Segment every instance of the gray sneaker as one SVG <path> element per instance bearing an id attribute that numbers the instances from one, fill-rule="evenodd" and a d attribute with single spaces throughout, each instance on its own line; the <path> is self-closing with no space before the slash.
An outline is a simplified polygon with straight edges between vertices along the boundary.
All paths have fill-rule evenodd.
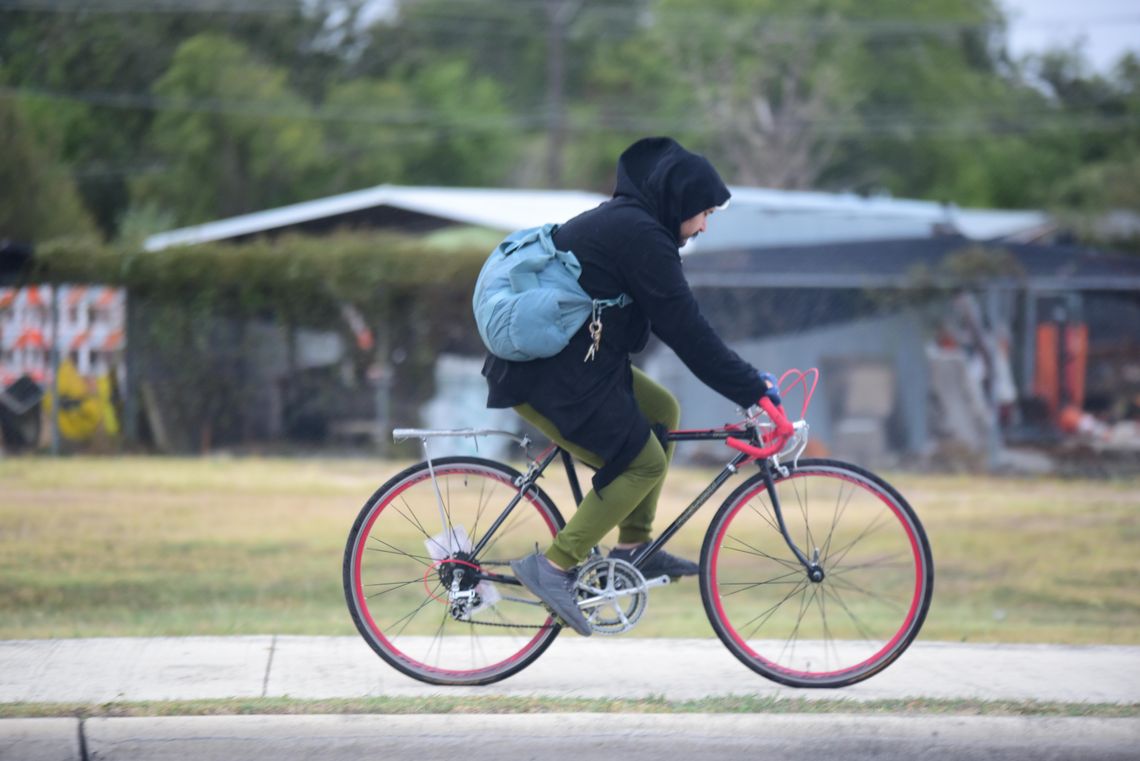
<path id="1" fill-rule="evenodd" d="M 582 636 L 590 636 L 593 630 L 577 604 L 577 570 L 561 571 L 549 563 L 547 559 L 537 551 L 533 554 L 510 562 L 510 566 L 520 582 L 543 602 L 562 620 Z"/>
<path id="2" fill-rule="evenodd" d="M 648 579 L 666 575 L 673 578 L 699 575 L 700 570 L 697 563 L 668 553 L 663 550 L 658 550 L 640 570 L 643 576 Z M 614 548 L 607 557 L 632 562 L 633 558 L 646 547 L 647 542 L 635 547 L 627 549 Z"/>

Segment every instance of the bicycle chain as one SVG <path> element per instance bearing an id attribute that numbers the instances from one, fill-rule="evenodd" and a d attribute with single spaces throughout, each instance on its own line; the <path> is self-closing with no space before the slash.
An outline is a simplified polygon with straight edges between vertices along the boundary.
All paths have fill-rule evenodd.
<path id="1" fill-rule="evenodd" d="M 520 629 L 533 629 L 542 630 L 554 628 L 553 626 L 523 625 L 506 624 L 491 622 L 467 620 L 463 622 L 473 625 L 486 626 L 503 628 Z"/>

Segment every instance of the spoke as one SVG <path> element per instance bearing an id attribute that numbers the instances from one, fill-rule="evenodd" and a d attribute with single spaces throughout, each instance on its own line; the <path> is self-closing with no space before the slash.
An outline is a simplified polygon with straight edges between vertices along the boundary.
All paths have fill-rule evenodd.
<path id="1" fill-rule="evenodd" d="M 806 579 L 798 585 L 780 600 L 748 621 L 743 624 L 741 628 L 746 627 L 759 619 L 763 619 L 754 627 L 748 638 L 755 634 L 771 617 L 784 603 L 804 588 L 807 583 Z"/>
<path id="2" fill-rule="evenodd" d="M 530 513 L 521 513 L 520 511 L 524 510 L 524 502 L 528 507 L 532 507 L 524 498 L 520 503 L 516 505 L 514 511 L 504 524 L 501 525 L 496 533 L 489 543 L 484 547 L 483 552 L 488 553 L 502 538 L 518 528 L 526 522 Z"/>
<path id="3" fill-rule="evenodd" d="M 470 660 L 469 662 L 473 668 L 477 662 L 476 657 L 476 648 L 478 645 L 481 652 L 482 650 L 477 638 L 475 628 L 474 626 L 468 626 L 469 636 L 468 640 L 470 651 Z"/>
<path id="4" fill-rule="evenodd" d="M 488 478 L 480 478 L 479 485 L 479 498 L 477 504 L 480 515 L 483 510 L 491 501 L 491 497 L 494 492 L 494 487 L 498 484 L 492 480 L 490 494 L 488 491 Z"/>
<path id="5" fill-rule="evenodd" d="M 828 622 L 826 606 L 827 596 L 825 592 L 819 596 L 818 606 L 820 614 L 821 628 L 824 645 L 824 671 L 830 671 L 828 657 L 828 647 L 830 646 L 835 658 L 836 665 L 843 663 Z"/>
<path id="6" fill-rule="evenodd" d="M 409 581 L 397 582 L 381 582 L 365 584 L 363 586 L 364 588 L 386 586 L 391 588 L 378 591 L 374 593 L 365 595 L 366 599 L 370 600 L 374 599 L 412 584 L 422 581 L 423 580 L 418 578 Z"/>
<path id="7" fill-rule="evenodd" d="M 479 536 L 478 531 L 478 527 L 486 507 L 489 503 L 489 495 L 487 495 L 487 483 L 489 479 L 485 478 L 481 478 L 479 484 L 480 493 L 477 502 L 476 514 L 471 533 L 471 540 L 473 544 L 477 543 Z"/>
<path id="8" fill-rule="evenodd" d="M 888 569 L 892 568 L 907 569 L 913 568 L 914 564 L 910 555 L 907 551 L 899 551 L 893 555 L 880 559 L 869 560 L 859 563 L 848 564 L 828 570 L 828 576 L 842 576 L 858 570 L 871 568 L 880 569 Z"/>
<path id="9" fill-rule="evenodd" d="M 804 520 L 806 545 L 805 554 L 810 556 L 816 545 L 812 534 L 807 504 L 807 479 L 795 479 L 791 479 L 793 490 L 799 506 L 801 514 Z M 799 491 L 801 486 L 800 481 L 802 481 L 803 492 Z"/>
<path id="10" fill-rule="evenodd" d="M 793 570 L 801 570 L 802 566 L 798 561 L 788 560 L 771 555 L 747 543 L 735 536 L 730 536 L 725 538 L 738 543 L 741 547 L 735 547 L 722 544 L 722 547 L 727 551 L 732 551 L 765 558 Z"/>
<path id="11" fill-rule="evenodd" d="M 775 585 L 786 585 L 791 584 L 798 585 L 802 583 L 803 570 L 801 569 L 764 581 L 748 582 L 718 582 L 718 588 L 735 586 L 739 588 L 720 596 L 727 597 L 762 586 Z M 800 580 L 796 580 L 798 576 Z"/>
<path id="12" fill-rule="evenodd" d="M 879 530 L 884 525 L 878 525 L 883 516 L 882 511 L 872 519 L 872 520 L 861 532 L 846 545 L 838 551 L 838 557 L 832 563 L 832 565 L 839 565 L 854 546 L 857 543 Z"/>
<path id="13" fill-rule="evenodd" d="M 414 510 L 407 502 L 403 495 L 401 495 L 401 501 L 408 510 L 411 515 L 407 514 L 399 508 L 393 505 L 393 509 L 407 521 L 411 525 L 417 529 L 426 539 L 434 544 L 441 549 L 445 557 L 450 554 L 449 548 L 442 545 L 430 534 L 426 530 L 418 519 L 414 515 Z"/>
<path id="14" fill-rule="evenodd" d="M 784 647 L 781 651 L 781 655 L 787 651 L 789 645 L 791 646 L 790 663 L 794 663 L 795 653 L 795 647 L 799 637 L 799 633 L 805 617 L 818 590 L 813 588 L 810 599 L 807 597 L 806 586 L 803 593 L 800 597 L 800 608 L 797 617 L 796 623 L 793 629 L 790 637 L 785 643 Z M 819 586 L 812 584 L 813 587 Z"/>
<path id="15" fill-rule="evenodd" d="M 450 510 L 451 500 L 450 488 L 451 478 L 445 479 L 446 495 L 446 499 L 443 494 L 439 497 L 444 501 L 443 507 L 447 525 L 443 528 L 445 533 L 449 532 L 453 533 L 454 524 Z M 449 539 L 449 545 L 453 542 Z"/>
<path id="16" fill-rule="evenodd" d="M 445 605 L 439 625 L 425 655 L 424 661 L 427 662 L 431 655 L 433 648 L 437 650 L 437 658 L 435 662 L 438 666 L 442 657 L 442 641 L 443 637 L 442 632 L 450 616 L 449 609 Z"/>
<path id="17" fill-rule="evenodd" d="M 392 636 L 397 636 L 401 635 L 417 614 L 435 600 L 428 596 L 421 604 L 409 613 L 393 622 L 389 627 L 385 627 L 385 630 L 394 628 L 397 624 L 404 623 Z"/>
<path id="18" fill-rule="evenodd" d="M 778 523 L 774 517 L 774 512 L 770 505 L 761 496 L 756 498 L 765 509 L 764 511 L 757 509 L 751 500 L 748 503 L 749 508 L 758 516 L 768 524 L 775 532 L 780 533 Z"/>
<path id="19" fill-rule="evenodd" d="M 378 543 L 390 549 L 383 549 L 371 547 L 366 547 L 365 550 L 369 552 L 398 555 L 414 560 L 424 566 L 429 568 L 432 564 L 430 559 L 407 552 L 373 535 L 369 535 L 369 541 Z"/>
<path id="20" fill-rule="evenodd" d="M 862 595 L 868 598 L 879 601 L 894 608 L 898 611 L 904 611 L 908 609 L 908 605 L 901 603 L 895 599 L 854 584 L 847 580 L 841 578 L 833 582 L 835 586 L 843 590 Z"/>
<path id="21" fill-rule="evenodd" d="M 843 610 L 857 631 L 862 635 L 864 640 L 871 643 L 881 641 L 882 637 L 876 637 L 850 609 L 844 601 L 842 597 L 834 587 L 829 587 L 825 590 L 825 594 L 830 594 L 832 598 Z"/>
<path id="22" fill-rule="evenodd" d="M 481 668 L 487 668 L 478 664 L 484 664 L 491 665 L 491 661 L 488 657 L 483 645 L 474 621 L 469 619 L 468 622 L 468 628 L 470 652 L 470 665 L 472 670 L 477 670 Z M 480 657 L 476 658 L 476 650 Z"/>
<path id="23" fill-rule="evenodd" d="M 839 489 L 836 495 L 836 502 L 832 520 L 821 554 L 821 562 L 826 565 L 831 553 L 831 546 L 838 523 L 848 506 L 855 493 L 856 486 L 839 477 Z M 843 496 L 845 488 L 849 489 L 845 500 Z"/>

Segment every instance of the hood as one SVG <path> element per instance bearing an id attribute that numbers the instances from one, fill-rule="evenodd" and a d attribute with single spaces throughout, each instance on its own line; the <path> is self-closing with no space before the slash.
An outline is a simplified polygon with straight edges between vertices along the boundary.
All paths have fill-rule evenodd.
<path id="1" fill-rule="evenodd" d="M 729 200 L 730 192 L 710 162 L 702 156 L 689 152 L 673 139 L 665 137 L 652 137 L 637 141 L 620 156 L 617 169 L 617 180 L 614 195 L 633 198 L 643 206 L 672 234 L 678 245 L 681 245 L 680 230 L 682 222 L 707 209 L 721 206 Z"/>

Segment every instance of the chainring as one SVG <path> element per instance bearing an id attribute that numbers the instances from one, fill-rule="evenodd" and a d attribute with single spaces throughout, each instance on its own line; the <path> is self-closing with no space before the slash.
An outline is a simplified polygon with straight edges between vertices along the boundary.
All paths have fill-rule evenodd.
<path id="1" fill-rule="evenodd" d="M 579 604 L 593 631 L 605 635 L 617 635 L 631 630 L 645 612 L 648 602 L 648 591 L 645 578 L 637 568 L 627 561 L 602 557 L 584 563 L 579 572 L 578 581 L 578 592 Z"/>

